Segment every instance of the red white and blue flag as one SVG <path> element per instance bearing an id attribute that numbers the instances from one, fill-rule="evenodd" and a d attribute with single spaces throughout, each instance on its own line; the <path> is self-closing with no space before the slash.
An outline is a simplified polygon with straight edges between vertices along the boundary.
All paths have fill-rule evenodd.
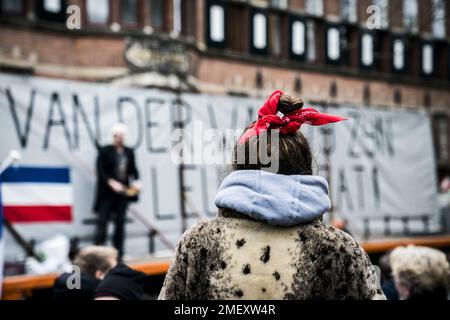
<path id="1" fill-rule="evenodd" d="M 0 206 L 3 210 L 3 217 L 12 223 L 43 223 L 72 222 L 73 190 L 70 177 L 70 169 L 67 167 L 22 167 L 11 167 L 4 172 L 1 176 L 0 191 L 1 195 Z"/>

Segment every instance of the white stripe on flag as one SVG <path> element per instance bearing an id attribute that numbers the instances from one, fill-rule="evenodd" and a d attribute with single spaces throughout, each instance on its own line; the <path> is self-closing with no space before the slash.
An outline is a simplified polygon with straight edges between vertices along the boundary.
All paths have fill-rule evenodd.
<path id="1" fill-rule="evenodd" d="M 36 184 L 22 183 L 4 183 L 1 185 L 2 191 L 2 202 L 4 206 L 21 205 L 69 205 L 73 204 L 73 190 L 70 184 L 50 184 L 40 183 Z"/>

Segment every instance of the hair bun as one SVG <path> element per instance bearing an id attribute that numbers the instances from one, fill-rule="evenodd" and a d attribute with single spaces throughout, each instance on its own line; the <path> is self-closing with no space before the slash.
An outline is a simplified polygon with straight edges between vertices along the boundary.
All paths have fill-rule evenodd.
<path id="1" fill-rule="evenodd" d="M 282 97 L 281 95 L 278 105 L 278 111 L 282 113 L 282 114 L 286 114 L 299 110 L 303 107 L 304 104 L 302 100 L 298 98 L 289 96 L 287 95 L 283 95 Z"/>

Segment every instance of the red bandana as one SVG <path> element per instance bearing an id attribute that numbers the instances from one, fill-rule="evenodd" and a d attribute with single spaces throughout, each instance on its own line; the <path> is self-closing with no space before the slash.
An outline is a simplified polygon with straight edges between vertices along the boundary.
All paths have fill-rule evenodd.
<path id="1" fill-rule="evenodd" d="M 340 121 L 346 120 L 346 118 L 341 117 L 318 112 L 314 109 L 310 108 L 300 109 L 284 115 L 278 112 L 277 108 L 280 98 L 283 94 L 283 91 L 277 90 L 269 97 L 258 113 L 259 116 L 257 121 L 245 132 L 239 140 L 240 145 L 244 143 L 250 138 L 258 135 L 262 132 L 269 129 L 280 129 L 280 135 L 290 135 L 296 133 L 304 123 L 315 126 L 319 126 Z"/>

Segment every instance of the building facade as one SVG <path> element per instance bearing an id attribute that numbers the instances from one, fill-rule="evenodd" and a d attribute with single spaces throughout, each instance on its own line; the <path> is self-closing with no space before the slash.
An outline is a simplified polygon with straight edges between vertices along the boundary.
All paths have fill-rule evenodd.
<path id="1" fill-rule="evenodd" d="M 182 89 L 208 93 L 263 97 L 275 89 L 282 89 L 314 104 L 339 106 L 348 105 L 394 109 L 423 109 L 430 113 L 433 125 L 438 171 L 440 178 L 450 174 L 450 0 L 193 0 L 0 0 L 0 71 L 6 72 L 67 79 L 121 83 L 138 86 L 174 89 L 183 84 Z"/>

